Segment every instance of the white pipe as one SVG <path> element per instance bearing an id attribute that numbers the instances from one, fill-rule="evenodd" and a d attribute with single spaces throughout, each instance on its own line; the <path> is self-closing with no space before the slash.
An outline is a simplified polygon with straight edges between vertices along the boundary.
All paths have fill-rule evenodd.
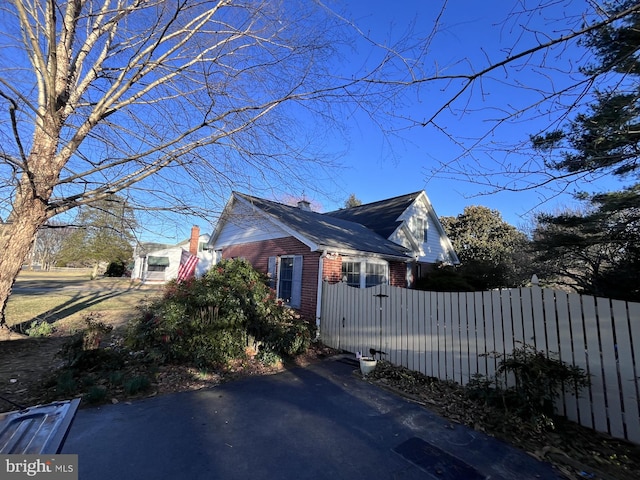
<path id="1" fill-rule="evenodd" d="M 327 251 L 325 249 L 319 258 L 318 276 L 317 293 L 316 318 L 316 338 L 320 338 L 320 327 L 321 307 L 322 297 L 323 275 L 323 269 L 324 259 L 327 255 Z"/>

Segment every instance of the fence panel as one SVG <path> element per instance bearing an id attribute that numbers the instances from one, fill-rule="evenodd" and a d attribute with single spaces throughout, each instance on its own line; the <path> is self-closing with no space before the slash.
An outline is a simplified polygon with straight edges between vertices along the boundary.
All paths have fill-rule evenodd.
<path id="1" fill-rule="evenodd" d="M 568 296 L 561 292 L 556 292 L 556 307 L 559 348 L 559 359 L 570 364 L 575 364 L 573 349 L 572 331 L 570 322 Z M 564 413 L 568 419 L 575 422 L 579 422 L 578 409 L 578 401 L 575 389 L 571 391 L 563 393 L 562 405 Z"/>
<path id="2" fill-rule="evenodd" d="M 585 327 L 583 315 L 582 299 L 580 295 L 576 294 L 569 294 L 569 315 L 571 324 L 572 336 L 573 356 L 574 365 L 584 369 L 589 374 L 589 368 L 588 353 L 586 341 Z M 593 404 L 590 397 L 590 391 L 581 393 L 578 399 L 579 417 L 579 423 L 590 428 L 594 428 L 593 419 Z"/>
<path id="3" fill-rule="evenodd" d="M 469 348 L 470 340 L 470 336 L 467 313 L 466 300 L 466 293 L 458 293 L 458 300 L 459 330 L 460 353 L 460 380 L 455 380 L 462 384 L 466 384 L 469 380 L 470 376 Z"/>
<path id="4" fill-rule="evenodd" d="M 591 387 L 578 396 L 568 391 L 557 404 L 558 412 L 587 427 L 640 443 L 640 367 L 640 304 L 565 293 L 537 287 L 485 292 L 452 293 L 415 291 L 386 286 L 359 289 L 340 284 L 330 285 L 326 282 L 323 286 L 322 310 L 320 328 L 322 339 L 327 345 L 347 351 L 368 353 L 370 347 L 387 352 L 390 362 L 433 376 L 466 384 L 475 374 L 494 375 L 497 361 L 485 355 L 491 352 L 508 354 L 521 344 L 533 345 L 548 355 L 557 353 L 561 361 L 583 368 L 591 376 Z"/>
<path id="5" fill-rule="evenodd" d="M 485 323 L 483 300 L 483 292 L 473 292 L 473 299 L 475 315 L 476 335 L 476 349 L 478 368 L 478 373 L 482 375 L 486 375 L 488 370 L 487 367 L 488 361 L 487 357 L 483 355 L 487 350 L 486 344 Z"/>
<path id="6" fill-rule="evenodd" d="M 544 289 L 542 292 L 543 301 L 544 321 L 546 344 L 546 351 L 555 356 L 561 357 L 562 353 L 560 347 L 558 336 L 558 330 L 556 304 L 556 291 L 549 289 Z M 555 403 L 555 407 L 560 415 L 565 415 L 565 410 L 562 395 Z"/>
<path id="7" fill-rule="evenodd" d="M 603 372 L 603 382 L 605 386 L 605 395 L 611 434 L 619 438 L 624 436 L 624 429 L 622 421 L 622 409 L 620 399 L 621 392 L 618 381 L 617 358 L 614 336 L 610 302 L 608 299 L 597 297 L 597 313 L 598 327 L 600 339 L 601 357 Z"/>
<path id="8" fill-rule="evenodd" d="M 470 292 L 465 294 L 465 298 L 467 310 L 467 317 L 469 340 L 468 338 L 469 351 L 469 368 L 468 377 L 464 380 L 465 385 L 471 379 L 473 375 L 479 372 L 477 341 L 477 332 L 475 306 L 475 294 Z"/>
<path id="9" fill-rule="evenodd" d="M 612 302 L 612 309 L 616 342 L 616 348 L 617 358 L 616 364 L 620 381 L 621 396 L 624 411 L 623 416 L 626 426 L 629 439 L 640 444 L 640 399 L 633 379 L 638 377 L 639 375 L 634 366 L 629 319 L 625 302 L 614 300 Z M 635 316 L 636 325 L 640 320 L 640 316 Z M 640 352 L 636 352 L 637 356 Z"/>
<path id="10" fill-rule="evenodd" d="M 431 356 L 431 363 L 428 375 L 434 377 L 438 377 L 438 364 L 439 346 L 438 329 L 437 306 L 437 294 L 434 292 L 428 292 L 429 300 L 429 322 L 430 330 Z"/>

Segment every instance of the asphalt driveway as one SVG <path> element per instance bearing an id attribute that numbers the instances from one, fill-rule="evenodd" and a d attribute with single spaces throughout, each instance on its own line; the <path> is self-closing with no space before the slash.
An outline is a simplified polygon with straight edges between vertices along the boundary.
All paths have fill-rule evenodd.
<path id="1" fill-rule="evenodd" d="M 188 480 L 205 479 L 347 479 L 352 480 L 433 478 L 442 480 L 493 479 L 551 479 L 562 478 L 550 465 L 541 463 L 524 453 L 483 434 L 444 420 L 422 407 L 361 380 L 353 373 L 354 367 L 334 358 L 307 368 L 294 369 L 280 374 L 237 381 L 206 390 L 168 395 L 134 402 L 78 411 L 62 453 L 79 453 L 79 479 L 120 479 Z"/>

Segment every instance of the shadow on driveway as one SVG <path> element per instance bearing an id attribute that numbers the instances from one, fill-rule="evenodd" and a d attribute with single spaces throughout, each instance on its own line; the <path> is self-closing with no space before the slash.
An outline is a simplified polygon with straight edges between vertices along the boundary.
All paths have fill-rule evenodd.
<path id="1" fill-rule="evenodd" d="M 117 478 L 166 480 L 189 479 L 395 479 L 435 478 L 447 480 L 475 478 L 508 479 L 562 478 L 550 465 L 538 462 L 526 454 L 492 438 L 459 425 L 450 423 L 421 407 L 364 381 L 352 373 L 354 368 L 335 357 L 310 367 L 295 369 L 275 375 L 237 381 L 206 390 L 168 395 L 134 402 L 83 410 L 78 413 L 62 453 L 79 453 L 79 478 L 96 480 Z"/>

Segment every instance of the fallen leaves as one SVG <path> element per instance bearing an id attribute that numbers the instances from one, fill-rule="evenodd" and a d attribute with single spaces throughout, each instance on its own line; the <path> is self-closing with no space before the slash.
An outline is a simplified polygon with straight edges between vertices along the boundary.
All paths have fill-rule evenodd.
<path id="1" fill-rule="evenodd" d="M 508 442 L 526 451 L 535 458 L 552 463 L 569 479 L 634 480 L 640 477 L 640 447 L 624 441 L 615 439 L 561 418 L 554 418 L 555 429 L 538 431 L 529 424 L 512 413 L 496 409 L 469 399 L 463 387 L 453 382 L 441 381 L 404 368 L 395 366 L 385 361 L 379 361 L 376 370 L 367 377 L 368 381 L 406 396 L 453 422 L 460 423 Z"/>

